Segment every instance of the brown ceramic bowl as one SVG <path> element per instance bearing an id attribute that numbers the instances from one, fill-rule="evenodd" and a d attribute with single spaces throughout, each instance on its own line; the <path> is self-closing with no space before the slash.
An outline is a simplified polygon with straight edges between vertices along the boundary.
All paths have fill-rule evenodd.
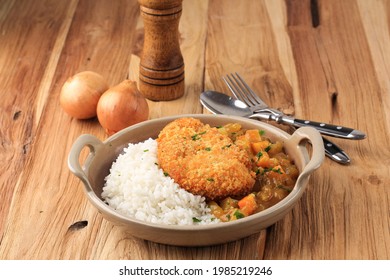
<path id="1" fill-rule="evenodd" d="M 84 184 L 86 196 L 89 200 L 107 220 L 121 226 L 127 231 L 136 237 L 160 243 L 181 246 L 202 246 L 223 243 L 236 240 L 256 233 L 263 229 L 268 227 L 284 217 L 298 201 L 304 192 L 311 173 L 321 165 L 324 159 L 324 150 L 322 138 L 317 130 L 306 127 L 300 128 L 291 135 L 275 127 L 263 122 L 239 117 L 220 115 L 199 115 L 184 115 L 168 117 L 146 121 L 127 128 L 113 135 L 103 142 L 91 135 L 86 134 L 79 137 L 72 146 L 68 160 L 69 168 Z M 109 174 L 109 170 L 113 162 L 126 146 L 130 143 L 135 143 L 143 141 L 151 137 L 155 139 L 164 126 L 175 119 L 182 117 L 194 117 L 213 126 L 218 126 L 233 122 L 242 124 L 243 128 L 254 128 L 264 130 L 272 141 L 279 140 L 283 141 L 286 153 L 294 160 L 300 171 L 300 175 L 292 192 L 284 199 L 272 207 L 253 215 L 231 222 L 206 225 L 183 226 L 177 225 L 164 225 L 148 223 L 124 216 L 103 202 L 101 195 L 105 177 Z M 79 160 L 80 154 L 84 147 L 89 147 L 90 153 L 82 166 Z M 307 147 L 307 141 L 312 144 L 310 156 Z"/>

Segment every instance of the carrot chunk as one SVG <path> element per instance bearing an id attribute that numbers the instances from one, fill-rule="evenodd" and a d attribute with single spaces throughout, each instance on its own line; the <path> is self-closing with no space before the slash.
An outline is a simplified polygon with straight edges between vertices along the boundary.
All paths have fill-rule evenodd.
<path id="1" fill-rule="evenodd" d="M 252 150 L 253 151 L 255 155 L 256 154 L 260 152 L 265 151 L 271 147 L 271 143 L 268 141 L 260 141 L 258 142 L 251 142 L 251 146 Z"/>
<path id="2" fill-rule="evenodd" d="M 245 136 L 249 141 L 250 142 L 258 142 L 262 141 L 261 135 L 259 131 L 260 130 L 256 130 L 252 129 L 251 130 L 247 130 L 245 134 Z"/>
<path id="3" fill-rule="evenodd" d="M 257 166 L 268 169 L 271 168 L 275 167 L 276 166 L 280 164 L 276 158 L 271 158 L 267 152 L 262 152 L 262 153 L 257 162 Z"/>
<path id="4" fill-rule="evenodd" d="M 241 211 L 244 215 L 248 216 L 252 214 L 256 211 L 257 207 L 257 203 L 256 201 L 255 194 L 251 193 L 243 198 L 238 202 L 238 205 Z"/>

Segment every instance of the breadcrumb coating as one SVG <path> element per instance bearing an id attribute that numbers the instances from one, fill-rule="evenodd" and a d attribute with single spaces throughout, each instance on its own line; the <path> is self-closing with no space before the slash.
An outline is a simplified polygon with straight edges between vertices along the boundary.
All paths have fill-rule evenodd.
<path id="1" fill-rule="evenodd" d="M 208 200 L 218 200 L 228 197 L 233 197 L 245 195 L 252 191 L 255 181 L 255 175 L 252 169 L 252 165 L 250 157 L 246 151 L 241 147 L 237 146 L 228 136 L 219 132 L 218 128 L 211 127 L 207 124 L 203 124 L 200 120 L 193 118 L 180 118 L 168 124 L 160 133 L 157 140 L 158 146 L 158 152 L 157 154 L 160 167 L 177 183 L 186 190 L 196 195 L 202 195 Z"/>

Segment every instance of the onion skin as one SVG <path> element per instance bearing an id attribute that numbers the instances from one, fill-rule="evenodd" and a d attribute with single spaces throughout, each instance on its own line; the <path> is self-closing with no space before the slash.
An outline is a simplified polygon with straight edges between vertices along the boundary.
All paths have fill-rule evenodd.
<path id="1" fill-rule="evenodd" d="M 97 110 L 97 114 L 99 122 L 109 136 L 129 126 L 147 120 L 149 117 L 149 107 L 145 97 L 141 93 L 138 89 L 136 81 L 126 80 L 109 89 L 102 95 L 98 103 Z"/>
<path id="2" fill-rule="evenodd" d="M 98 102 L 101 96 L 110 87 L 103 76 L 95 72 L 89 71 L 85 71 L 76 74 L 67 80 L 62 87 L 60 95 L 60 105 L 67 114 L 77 119 L 87 119 L 95 117 L 97 115 L 96 111 Z"/>

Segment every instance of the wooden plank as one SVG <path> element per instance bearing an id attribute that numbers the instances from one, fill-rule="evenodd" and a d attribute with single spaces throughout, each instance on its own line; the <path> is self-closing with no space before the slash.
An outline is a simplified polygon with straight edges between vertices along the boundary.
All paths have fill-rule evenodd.
<path id="1" fill-rule="evenodd" d="M 362 0 L 357 1 L 362 23 L 365 33 L 375 69 L 376 76 L 379 83 L 381 93 L 385 93 L 390 91 L 390 81 L 388 77 L 390 76 L 390 25 L 390 4 L 387 0 L 383 2 L 379 1 L 369 2 Z M 389 131 L 390 119 L 390 111 L 385 108 L 390 108 L 390 96 L 387 94 L 381 94 L 383 111 L 385 118 L 386 131 Z"/>
<path id="2" fill-rule="evenodd" d="M 207 47 L 208 47 L 206 74 L 206 87 L 230 94 L 221 77 L 233 72 L 239 72 L 251 87 L 270 105 L 290 113 L 294 112 L 293 90 L 290 81 L 295 79 L 294 69 L 292 66 L 291 53 L 281 51 L 286 49 L 286 37 L 277 33 L 280 27 L 276 21 L 272 23 L 265 1 L 245 1 L 236 3 L 213 1 L 210 7 L 213 11 L 210 15 L 210 27 L 208 33 Z M 273 11 L 281 13 L 284 11 L 275 7 Z M 235 16 L 238 14 L 245 14 L 245 17 Z M 276 16 L 283 18 L 283 13 Z"/>
<path id="3" fill-rule="evenodd" d="M 3 1 L 1 5 L 0 18 L 0 82 L 2 86 L 0 106 L 0 142 L 0 194 L 2 201 L 0 208 L 0 237 L 3 233 L 4 225 L 11 203 L 14 190 L 19 183 L 27 158 L 31 152 L 31 147 L 36 135 L 37 124 L 40 120 L 40 114 L 47 100 L 47 90 L 43 88 L 39 89 L 39 86 L 50 84 L 50 76 L 53 72 L 53 68 L 46 68 L 51 63 L 55 63 L 55 57 L 51 57 L 50 53 L 61 45 L 64 38 L 60 36 L 66 34 L 69 20 L 72 15 L 75 1 L 68 2 L 42 1 L 35 3 L 28 1 Z M 44 38 L 40 37 L 43 32 L 46 36 Z"/>
<path id="4" fill-rule="evenodd" d="M 314 26 L 311 17 L 310 1 L 286 1 L 289 33 L 299 80 L 299 96 L 302 107 L 299 111 L 306 117 L 327 122 L 338 123 L 364 130 L 369 137 L 361 141 L 351 141 L 335 140 L 351 155 L 353 163 L 349 166 L 343 166 L 327 161 L 311 179 L 311 183 L 300 204 L 295 207 L 291 214 L 271 228 L 265 258 L 270 259 L 279 258 L 302 259 L 383 259 L 388 255 L 389 247 L 380 242 L 389 239 L 389 215 L 383 214 L 389 211 L 389 191 L 385 187 L 385 179 L 389 173 L 388 165 L 378 164 L 388 162 L 389 155 L 388 142 L 389 138 L 388 125 L 381 121 L 368 122 L 363 120 L 379 120 L 374 116 L 386 114 L 384 105 L 380 104 L 382 87 L 369 50 L 369 46 L 356 1 L 318 1 L 318 26 Z M 378 67 L 382 67 L 387 64 L 381 62 Z M 367 167 L 372 171 L 367 175 Z M 366 205 L 371 205 L 367 210 Z"/>
<path id="5" fill-rule="evenodd" d="M 0 250 L 0 254 L 3 258 L 34 259 L 90 258 L 96 253 L 90 248 L 99 244 L 100 240 L 98 234 L 101 224 L 105 227 L 112 227 L 97 216 L 97 212 L 86 200 L 80 182 L 68 170 L 66 159 L 71 145 L 80 134 L 89 133 L 105 138 L 104 132 L 96 120 L 78 121 L 71 118 L 64 113 L 59 106 L 58 99 L 61 86 L 68 77 L 80 71 L 91 70 L 102 73 L 113 85 L 126 77 L 130 56 L 130 48 L 132 37 L 132 31 L 138 15 L 138 3 L 134 1 L 110 1 L 79 1 L 58 65 L 50 64 L 40 70 L 41 75 L 51 71 L 44 68 L 49 66 L 54 68 L 55 72 L 47 103 L 42 114 L 38 127 L 37 136 L 13 199 L 13 205 L 7 220 Z M 76 221 L 88 220 L 89 226 L 84 230 L 73 231 L 68 229 Z M 61 5 L 52 5 L 61 10 Z M 35 96 L 32 92 L 26 96 Z M 79 243 L 84 245 L 79 249 Z M 34 115 L 29 111 L 28 116 Z M 110 234 L 109 228 L 105 233 Z M 24 95 L 17 95 L 22 99 Z M 46 50 L 46 55 L 50 53 Z"/>

